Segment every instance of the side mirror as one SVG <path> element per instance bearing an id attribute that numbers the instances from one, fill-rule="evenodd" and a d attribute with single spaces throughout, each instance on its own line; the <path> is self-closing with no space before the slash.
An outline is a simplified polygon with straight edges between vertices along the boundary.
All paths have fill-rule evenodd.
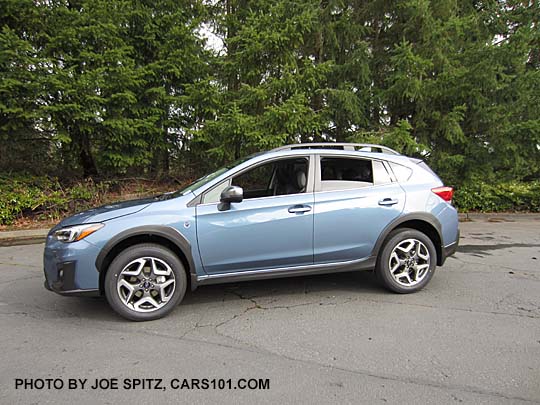
<path id="1" fill-rule="evenodd" d="M 237 203 L 242 202 L 243 198 L 243 188 L 236 186 L 229 186 L 223 190 L 220 196 L 220 203 L 218 207 L 219 210 L 222 211 L 230 209 L 230 203 Z"/>

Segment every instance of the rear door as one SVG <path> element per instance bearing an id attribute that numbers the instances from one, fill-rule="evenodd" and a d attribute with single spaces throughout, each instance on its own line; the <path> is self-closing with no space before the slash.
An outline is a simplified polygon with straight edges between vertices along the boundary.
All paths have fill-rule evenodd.
<path id="1" fill-rule="evenodd" d="M 315 264 L 357 260 L 369 257 L 378 238 L 384 228 L 403 211 L 405 203 L 405 193 L 398 183 L 393 182 L 384 161 L 376 159 L 369 159 L 350 156 L 328 155 L 321 155 L 316 163 L 316 173 L 314 201 L 314 260 Z"/>

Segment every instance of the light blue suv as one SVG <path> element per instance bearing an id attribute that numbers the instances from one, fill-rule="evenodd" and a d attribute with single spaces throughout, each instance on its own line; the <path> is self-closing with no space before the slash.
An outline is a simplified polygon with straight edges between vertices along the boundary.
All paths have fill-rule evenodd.
<path id="1" fill-rule="evenodd" d="M 138 321 L 157 319 L 171 312 L 182 299 L 188 287 L 193 290 L 199 285 L 346 271 L 373 270 L 383 285 L 394 292 L 408 293 L 420 290 L 429 282 L 434 272 L 458 246 L 459 235 L 457 210 L 451 205 L 453 189 L 445 186 L 423 161 L 403 156 L 384 146 L 365 144 L 332 144 L 291 145 L 245 158 L 204 177 L 181 190 L 153 198 L 119 203 L 85 211 L 63 220 L 49 232 L 44 253 L 45 287 L 62 295 L 105 295 L 112 308 L 123 317 Z"/>

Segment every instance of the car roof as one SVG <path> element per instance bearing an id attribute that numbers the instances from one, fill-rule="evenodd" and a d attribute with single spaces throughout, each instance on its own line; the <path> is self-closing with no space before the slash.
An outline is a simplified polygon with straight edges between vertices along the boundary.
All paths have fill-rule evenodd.
<path id="1" fill-rule="evenodd" d="M 395 155 L 400 155 L 400 153 L 386 146 L 368 143 L 353 143 L 326 142 L 322 143 L 311 143 L 291 144 L 279 147 L 270 151 L 305 149 L 324 149 L 341 150 L 356 151 L 379 152 Z"/>
<path id="2" fill-rule="evenodd" d="M 371 159 L 381 159 L 398 163 L 409 165 L 412 163 L 409 157 L 403 155 L 380 152 L 376 152 L 356 150 L 346 150 L 318 148 L 314 149 L 275 149 L 253 157 L 252 159 L 249 159 L 244 163 L 267 160 L 269 158 L 277 157 L 296 156 L 315 155 L 319 155 L 323 154 L 327 156 L 350 156 Z"/>

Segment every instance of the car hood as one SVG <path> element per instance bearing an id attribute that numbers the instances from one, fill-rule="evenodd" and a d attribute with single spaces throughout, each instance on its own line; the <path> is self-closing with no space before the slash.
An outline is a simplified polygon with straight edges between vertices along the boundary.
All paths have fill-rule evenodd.
<path id="1" fill-rule="evenodd" d="M 150 198 L 126 201 L 110 204 L 84 211 L 76 214 L 63 220 L 52 229 L 57 229 L 68 226 L 86 223 L 102 222 L 123 216 L 133 214 L 142 210 L 157 200 L 154 196 Z"/>

